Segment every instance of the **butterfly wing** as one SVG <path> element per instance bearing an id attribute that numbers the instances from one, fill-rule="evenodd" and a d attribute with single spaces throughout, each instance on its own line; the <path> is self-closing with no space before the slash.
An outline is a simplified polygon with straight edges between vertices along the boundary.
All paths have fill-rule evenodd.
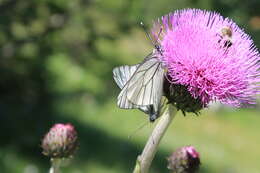
<path id="1" fill-rule="evenodd" d="M 145 58 L 144 62 L 139 65 L 136 70 L 128 81 L 124 86 L 118 97 L 118 106 L 121 108 L 125 108 L 125 104 L 122 104 L 127 100 L 129 101 L 133 104 L 139 106 L 146 106 L 153 105 L 154 111 L 157 112 L 159 111 L 160 103 L 163 91 L 164 69 L 156 54 L 151 54 L 146 58 Z"/>
<path id="2" fill-rule="evenodd" d="M 131 77 L 133 75 L 137 68 L 140 64 L 136 64 L 138 65 L 128 66 L 123 66 L 117 67 L 113 69 L 113 77 L 115 81 L 121 90 L 127 82 Z M 149 104 L 149 106 L 140 106 L 132 104 L 126 97 L 126 94 L 125 96 L 121 98 L 120 102 L 119 107 L 126 109 L 132 109 L 137 108 L 147 114 L 151 114 L 152 110 L 152 108 Z"/>
<path id="3" fill-rule="evenodd" d="M 124 87 L 127 82 L 131 77 L 134 73 L 139 65 L 138 63 L 137 65 L 129 66 L 123 66 L 117 67 L 113 69 L 113 77 L 115 81 L 121 90 Z M 119 107 L 125 109 L 130 109 L 139 108 L 139 107 L 133 104 L 127 99 L 126 95 L 125 95 L 121 97 L 117 104 L 118 104 Z"/>
<path id="4" fill-rule="evenodd" d="M 134 73 L 139 65 L 138 63 L 137 65 L 129 66 L 126 65 L 124 66 L 117 67 L 113 69 L 113 77 L 115 81 L 121 90 L 124 86 Z"/>

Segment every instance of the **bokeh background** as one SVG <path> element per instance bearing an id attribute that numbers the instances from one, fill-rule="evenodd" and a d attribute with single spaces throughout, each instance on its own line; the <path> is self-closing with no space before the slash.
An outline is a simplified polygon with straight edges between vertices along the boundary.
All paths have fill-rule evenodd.
<path id="1" fill-rule="evenodd" d="M 230 17 L 250 34 L 258 48 L 260 47 L 260 0 L 254 0 L 147 0 L 11 0 L 0 0 L 0 173 L 46 173 L 49 166 L 49 160 L 41 154 L 40 142 L 43 136 L 54 123 L 73 123 L 79 134 L 80 146 L 73 159 L 61 171 L 65 173 L 127 173 L 132 171 L 137 156 L 141 151 L 154 125 L 148 122 L 148 117 L 137 110 L 126 111 L 118 109 L 116 105 L 116 98 L 119 91 L 112 78 L 112 68 L 124 64 L 134 64 L 140 62 L 153 48 L 139 24 L 142 20 L 146 25 L 151 26 L 153 20 L 176 9 L 189 8 L 198 8 L 218 11 L 226 17 Z M 168 131 L 161 144 L 152 167 L 152 173 L 167 172 L 166 165 L 166 157 L 175 149 L 183 145 L 194 145 L 200 153 L 202 162 L 201 173 L 260 173 L 260 132 L 260 109 L 232 109 L 214 104 L 211 109 L 205 109 L 199 117 L 189 114 L 184 118 L 180 112 Z M 138 128 L 146 123 L 142 129 Z"/>

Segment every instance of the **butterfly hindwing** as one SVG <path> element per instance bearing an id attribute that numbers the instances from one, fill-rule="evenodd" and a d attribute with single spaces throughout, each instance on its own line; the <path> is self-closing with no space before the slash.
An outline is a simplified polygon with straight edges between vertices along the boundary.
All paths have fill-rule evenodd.
<path id="1" fill-rule="evenodd" d="M 121 90 L 127 82 L 134 73 L 139 65 L 138 63 L 137 65 L 129 66 L 126 65 L 124 66 L 117 67 L 113 69 L 113 77 L 115 81 Z"/>
<path id="2" fill-rule="evenodd" d="M 139 65 L 138 63 L 137 65 L 129 66 L 126 65 L 124 66 L 117 67 L 113 69 L 113 77 L 115 81 L 121 90 L 124 87 L 127 82 L 131 77 L 134 73 Z M 137 108 L 139 107 L 135 105 L 130 102 L 127 98 L 126 94 L 125 94 L 121 96 L 117 103 L 120 108 L 127 109 L 132 109 Z"/>

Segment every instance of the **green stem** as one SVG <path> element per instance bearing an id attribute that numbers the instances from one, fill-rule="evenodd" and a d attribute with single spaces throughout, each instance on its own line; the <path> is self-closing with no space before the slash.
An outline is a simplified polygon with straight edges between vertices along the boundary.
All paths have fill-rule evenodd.
<path id="1" fill-rule="evenodd" d="M 51 169 L 50 167 L 49 173 L 60 173 L 59 169 L 60 167 L 61 161 L 63 161 L 59 158 L 51 158 Z"/>
<path id="2" fill-rule="evenodd" d="M 142 154 L 138 156 L 136 163 L 135 169 L 134 169 L 133 173 L 148 173 L 152 161 L 154 157 L 157 150 L 159 144 L 168 127 L 172 121 L 177 112 L 177 109 L 171 105 L 169 104 L 168 108 L 165 111 L 159 120 L 159 122 L 157 123 L 144 148 Z"/>

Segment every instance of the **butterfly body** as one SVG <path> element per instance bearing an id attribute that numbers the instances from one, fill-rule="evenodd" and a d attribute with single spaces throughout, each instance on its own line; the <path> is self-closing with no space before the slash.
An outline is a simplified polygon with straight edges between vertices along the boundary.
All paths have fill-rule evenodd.
<path id="1" fill-rule="evenodd" d="M 150 122 L 154 122 L 159 116 L 160 112 L 160 110 L 159 108 L 156 112 L 154 106 L 155 105 L 150 105 L 146 106 L 143 106 L 138 109 L 140 110 L 150 116 L 149 117 Z"/>
<path id="2" fill-rule="evenodd" d="M 113 69 L 114 79 L 121 90 L 120 95 L 119 93 L 117 104 L 119 108 L 126 109 L 138 109 L 149 115 L 149 118 L 151 122 L 155 121 L 159 117 L 161 108 L 161 101 L 163 93 L 164 69 L 163 65 L 159 59 L 160 54 L 155 48 L 155 51 L 147 56 L 142 63 L 136 65 L 130 66 L 121 66 Z"/>

